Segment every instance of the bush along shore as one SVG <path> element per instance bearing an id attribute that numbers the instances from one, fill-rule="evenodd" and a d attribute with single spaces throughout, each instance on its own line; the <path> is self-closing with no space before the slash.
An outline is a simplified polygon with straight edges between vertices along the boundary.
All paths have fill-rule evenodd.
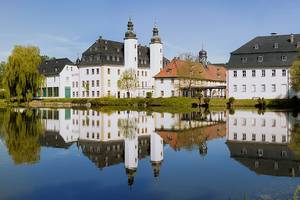
<path id="1" fill-rule="evenodd" d="M 290 109 L 300 109 L 300 99 L 295 98 L 289 99 L 245 99 L 235 100 L 234 98 L 224 99 L 213 99 L 205 98 L 201 99 L 186 97 L 155 98 L 129 98 L 119 99 L 111 97 L 105 97 L 103 98 L 91 98 L 87 99 L 79 98 L 68 98 L 44 99 L 34 100 L 28 103 L 23 103 L 19 104 L 15 103 L 7 103 L 7 101 L 3 100 L 0 102 L 0 106 L 13 106 L 46 107 L 118 107 L 138 107 L 142 108 L 149 107 L 161 107 L 178 108 L 185 109 L 201 107 L 215 107 L 232 109 L 235 108 L 256 108 L 263 109 L 267 108 Z"/>

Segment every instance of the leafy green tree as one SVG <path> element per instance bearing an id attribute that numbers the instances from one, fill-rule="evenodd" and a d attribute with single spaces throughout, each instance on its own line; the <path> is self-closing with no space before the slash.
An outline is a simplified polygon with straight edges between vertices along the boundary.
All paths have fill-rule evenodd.
<path id="1" fill-rule="evenodd" d="M 295 91 L 300 91 L 300 51 L 299 49 L 299 54 L 297 58 L 294 62 L 290 70 L 291 77 L 291 81 L 292 87 Z"/>
<path id="2" fill-rule="evenodd" d="M 4 88 L 6 92 L 7 99 L 17 99 L 20 103 L 21 99 L 23 101 L 29 96 L 28 93 L 34 94 L 33 93 L 43 82 L 43 76 L 39 74 L 38 68 L 41 63 L 40 51 L 37 47 L 31 46 L 15 46 L 13 50 L 11 55 L 9 56 L 7 64 L 5 66 L 5 71 L 3 80 Z"/>
<path id="3" fill-rule="evenodd" d="M 121 76 L 117 83 L 118 84 L 118 88 L 122 90 L 126 90 L 127 92 L 127 98 L 131 97 L 130 96 L 130 90 L 133 90 L 137 88 L 138 84 L 138 80 L 136 76 L 136 74 L 134 69 L 128 69 L 124 71 Z"/>
<path id="4" fill-rule="evenodd" d="M 44 126 L 40 117 L 38 117 L 36 110 L 27 110 L 15 112 L 8 109 L 4 115 L 2 126 L 2 137 L 3 137 L 9 153 L 16 164 L 21 164 L 28 163 L 30 164 L 39 161 L 40 149 L 39 138 L 44 132 Z"/>
<path id="5" fill-rule="evenodd" d="M 0 62 L 0 87 L 2 90 L 3 87 L 3 83 L 2 85 L 3 81 L 5 68 L 5 62 Z"/>
<path id="6" fill-rule="evenodd" d="M 291 136 L 291 140 L 289 146 L 293 152 L 294 152 L 296 156 L 300 157 L 300 123 L 296 123 L 292 129 Z"/>

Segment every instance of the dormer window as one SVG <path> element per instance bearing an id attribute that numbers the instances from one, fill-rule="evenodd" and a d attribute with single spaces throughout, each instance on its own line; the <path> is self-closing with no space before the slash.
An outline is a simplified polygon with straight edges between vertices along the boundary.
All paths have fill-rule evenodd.
<path id="1" fill-rule="evenodd" d="M 242 63 L 246 63 L 247 61 L 247 57 L 242 57 L 241 59 Z"/>
<path id="2" fill-rule="evenodd" d="M 104 48 L 106 51 L 108 49 L 106 45 Z"/>
<path id="3" fill-rule="evenodd" d="M 120 50 L 121 49 L 117 48 L 117 52 L 120 52 Z"/>
<path id="4" fill-rule="evenodd" d="M 110 60 L 110 56 L 107 56 L 106 59 L 108 62 Z"/>
<path id="5" fill-rule="evenodd" d="M 255 44 L 254 47 L 254 49 L 257 49 L 255 50 L 259 49 L 259 45 L 257 44 Z"/>
<path id="6" fill-rule="evenodd" d="M 278 49 L 279 45 L 278 43 L 274 43 L 274 48 L 277 49 Z"/>
<path id="7" fill-rule="evenodd" d="M 287 56 L 283 55 L 285 56 L 281 56 L 281 60 L 284 62 L 287 61 Z"/>
<path id="8" fill-rule="evenodd" d="M 257 59 L 258 62 L 263 62 L 263 56 L 258 56 Z"/>

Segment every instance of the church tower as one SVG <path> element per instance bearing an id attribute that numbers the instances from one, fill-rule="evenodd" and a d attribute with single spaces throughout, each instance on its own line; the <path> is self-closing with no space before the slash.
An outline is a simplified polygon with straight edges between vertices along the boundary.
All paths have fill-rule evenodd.
<path id="1" fill-rule="evenodd" d="M 160 72 L 160 71 L 163 67 L 163 47 L 160 36 L 159 35 L 159 31 L 155 23 L 152 33 L 153 31 L 153 35 L 151 39 L 150 46 L 150 69 L 151 77 L 155 76 L 156 74 Z M 154 85 L 154 78 L 152 84 Z"/>
<path id="2" fill-rule="evenodd" d="M 138 66 L 137 61 L 138 47 L 136 35 L 134 31 L 134 25 L 130 18 L 127 25 L 127 32 L 125 33 L 124 44 L 124 61 L 125 69 L 134 68 L 132 69 L 137 69 Z"/>
<path id="3" fill-rule="evenodd" d="M 159 176 L 161 164 L 163 160 L 163 140 L 160 135 L 159 136 L 156 132 L 152 132 L 150 137 L 150 154 L 151 164 L 153 169 L 154 177 L 158 177 Z"/>

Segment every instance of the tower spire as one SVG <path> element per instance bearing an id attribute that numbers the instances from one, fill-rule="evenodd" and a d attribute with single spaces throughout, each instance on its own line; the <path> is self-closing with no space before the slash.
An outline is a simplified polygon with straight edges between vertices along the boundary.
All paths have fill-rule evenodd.
<path id="1" fill-rule="evenodd" d="M 136 35 L 134 31 L 134 25 L 130 16 L 127 24 L 127 32 L 125 34 L 125 39 L 136 39 Z"/>
<path id="2" fill-rule="evenodd" d="M 152 32 L 153 32 L 153 36 L 152 36 L 151 41 L 152 45 L 154 43 L 161 43 L 161 38 L 159 36 L 159 30 L 156 23 L 156 17 L 154 21 L 154 26 Z"/>

